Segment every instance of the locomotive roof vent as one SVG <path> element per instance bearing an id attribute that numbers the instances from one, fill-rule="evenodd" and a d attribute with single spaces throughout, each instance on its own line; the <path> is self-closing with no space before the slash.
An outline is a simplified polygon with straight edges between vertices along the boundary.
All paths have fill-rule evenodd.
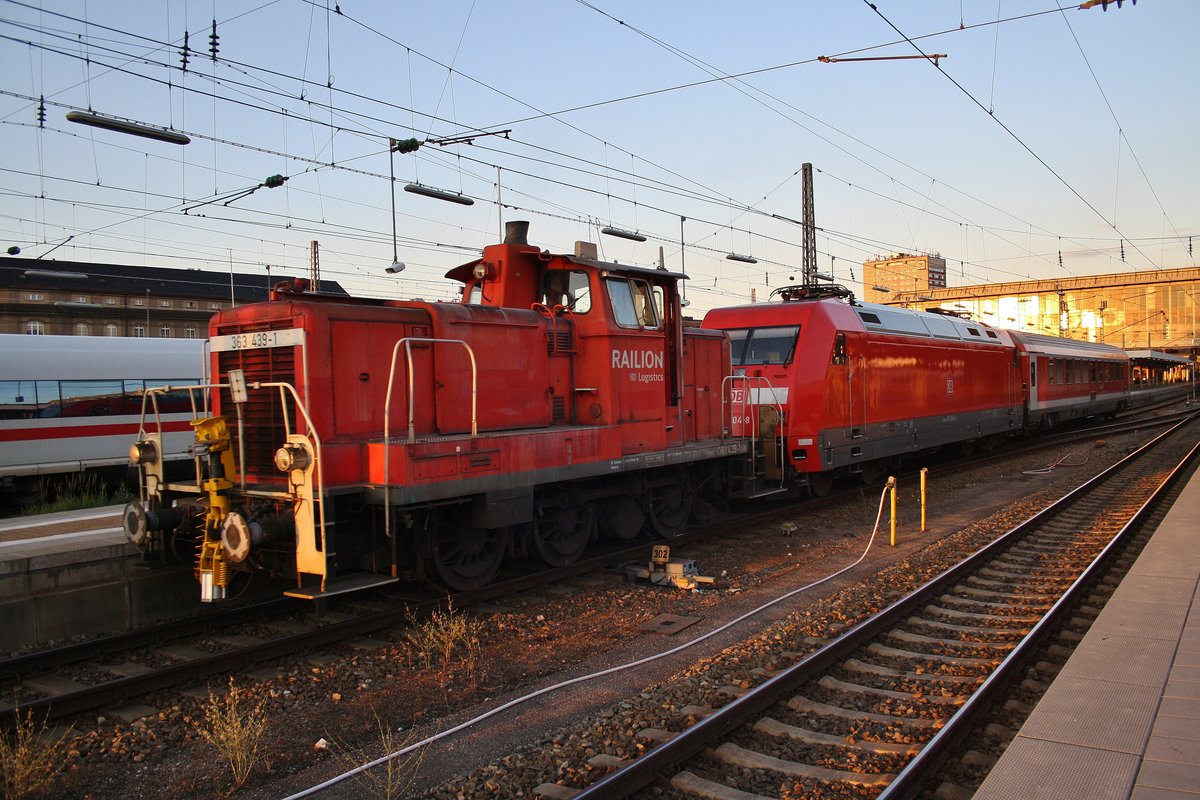
<path id="1" fill-rule="evenodd" d="M 529 225 L 529 221 L 508 221 L 505 226 L 505 233 L 504 244 L 527 245 L 528 241 L 527 236 Z"/>
<path id="2" fill-rule="evenodd" d="M 575 241 L 574 256 L 592 260 L 597 260 L 598 256 L 597 244 L 593 242 Z"/>

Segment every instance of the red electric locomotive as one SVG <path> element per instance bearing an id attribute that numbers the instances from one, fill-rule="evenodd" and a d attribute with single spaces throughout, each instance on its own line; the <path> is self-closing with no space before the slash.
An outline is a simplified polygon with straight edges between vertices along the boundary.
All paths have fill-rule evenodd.
<path id="1" fill-rule="evenodd" d="M 505 558 L 535 555 L 552 564 L 570 563 L 598 535 L 629 539 L 645 528 L 661 536 L 678 532 L 687 520 L 697 487 L 724 488 L 723 459 L 749 451 L 745 439 L 724 436 L 722 388 L 730 361 L 725 334 L 683 323 L 677 273 L 595 261 L 594 254 L 553 255 L 525 243 L 526 223 L 510 223 L 505 243 L 485 248 L 482 258 L 447 274 L 464 284 L 461 303 L 325 298 L 280 284 L 269 301 L 220 312 L 210 322 L 212 415 L 195 421 L 196 480 L 184 484 L 163 482 L 154 432 L 147 432 L 131 451 L 144 476 L 142 497 L 126 511 L 126 532 L 149 555 L 197 552 L 196 568 L 205 600 L 223 599 L 233 572 L 258 570 L 295 578 L 294 596 L 315 597 L 419 575 L 458 590 L 489 582 Z"/>
<path id="2" fill-rule="evenodd" d="M 824 495 L 838 475 L 855 472 L 872 481 L 906 454 L 950 444 L 972 445 L 1069 418 L 1117 411 L 1123 402 L 1129 357 L 1118 348 L 996 329 L 947 313 L 929 313 L 856 302 L 846 288 L 826 286 L 781 288 L 779 302 L 715 309 L 706 314 L 703 326 L 726 331 L 731 336 L 733 368 L 745 380 L 732 388 L 737 423 L 751 427 L 763 443 L 769 474 Z"/>

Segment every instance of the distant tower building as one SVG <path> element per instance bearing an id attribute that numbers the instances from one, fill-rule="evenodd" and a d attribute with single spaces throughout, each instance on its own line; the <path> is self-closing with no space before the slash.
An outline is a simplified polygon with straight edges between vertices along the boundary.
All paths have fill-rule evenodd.
<path id="1" fill-rule="evenodd" d="M 871 261 L 864 262 L 864 275 L 863 282 L 867 299 L 882 300 L 883 298 L 872 296 L 872 290 L 885 289 L 887 294 L 891 295 L 901 291 L 920 292 L 946 287 L 946 268 L 945 259 L 936 254 L 923 254 L 917 255 L 898 253 L 893 255 Z"/>

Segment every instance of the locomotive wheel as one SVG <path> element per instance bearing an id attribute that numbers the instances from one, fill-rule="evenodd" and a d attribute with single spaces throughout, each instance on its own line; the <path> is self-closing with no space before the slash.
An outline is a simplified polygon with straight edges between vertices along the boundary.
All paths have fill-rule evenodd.
<path id="1" fill-rule="evenodd" d="M 862 464 L 861 467 L 860 477 L 863 484 L 868 485 L 873 485 L 882 481 L 886 475 L 887 471 L 887 466 L 883 460 L 873 460 Z"/>
<path id="2" fill-rule="evenodd" d="M 631 540 L 641 532 L 645 524 L 645 510 L 631 495 L 619 495 L 604 499 L 598 523 L 600 535 L 606 538 L 620 540 Z"/>
<path id="3" fill-rule="evenodd" d="M 826 473 L 814 473 L 809 475 L 807 484 L 809 493 L 816 498 L 825 497 L 830 491 L 834 483 L 834 477 Z"/>
<path id="4" fill-rule="evenodd" d="M 570 506 L 562 508 L 549 508 L 543 518 L 534 523 L 533 544 L 535 552 L 542 561 L 551 566 L 563 566 L 575 562 L 583 553 L 592 537 L 593 525 L 593 514 L 590 506 Z"/>
<path id="5" fill-rule="evenodd" d="M 441 516 L 425 534 L 428 538 L 427 576 L 452 590 L 467 591 L 482 587 L 494 578 L 502 562 L 505 550 L 505 538 L 503 529 L 486 529 L 474 527 L 467 522 L 456 519 L 451 513 Z"/>
<path id="6" fill-rule="evenodd" d="M 674 537 L 681 533 L 690 516 L 692 508 L 692 495 L 683 483 L 673 483 L 649 489 L 649 515 L 654 534 L 662 538 Z"/>

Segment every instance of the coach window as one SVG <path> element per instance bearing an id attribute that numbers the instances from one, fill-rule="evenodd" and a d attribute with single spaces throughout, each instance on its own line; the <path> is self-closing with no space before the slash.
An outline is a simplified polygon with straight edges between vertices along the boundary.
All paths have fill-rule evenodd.
<path id="1" fill-rule="evenodd" d="M 60 385 L 62 398 L 60 403 L 44 408 L 39 415 L 44 418 L 91 416 L 103 416 L 121 412 L 120 406 L 116 399 L 122 395 L 122 381 L 61 381 Z"/>
<path id="2" fill-rule="evenodd" d="M 1049 385 L 1056 385 L 1056 377 L 1055 359 L 1049 359 L 1047 371 Z"/>
<path id="3" fill-rule="evenodd" d="M 650 286 L 644 281 L 609 277 L 604 280 L 613 309 L 614 317 L 618 326 L 626 328 L 658 328 L 658 322 Z"/>

